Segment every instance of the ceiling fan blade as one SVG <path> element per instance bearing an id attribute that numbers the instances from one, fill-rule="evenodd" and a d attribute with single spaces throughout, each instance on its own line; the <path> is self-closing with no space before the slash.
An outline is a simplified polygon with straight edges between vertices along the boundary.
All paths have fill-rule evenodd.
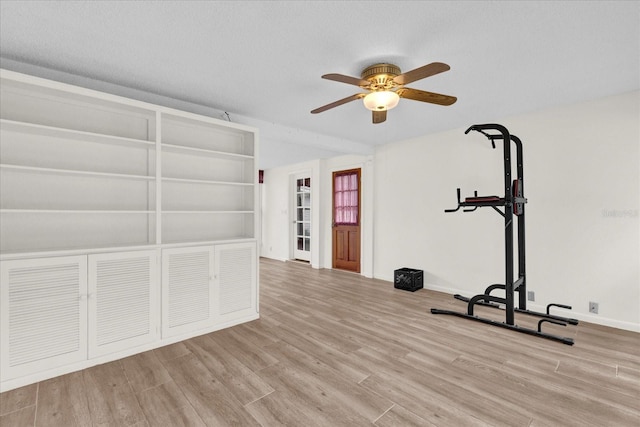
<path id="1" fill-rule="evenodd" d="M 371 84 L 369 81 L 354 77 L 344 75 L 335 73 L 330 74 L 326 74 L 322 76 L 322 78 L 330 80 L 349 84 L 361 87 L 367 87 Z"/>
<path id="2" fill-rule="evenodd" d="M 431 103 L 446 106 L 451 105 L 457 101 L 456 97 L 430 92 L 415 89 L 407 88 L 401 88 L 395 92 L 402 98 Z"/>
<path id="3" fill-rule="evenodd" d="M 405 85 L 421 79 L 435 75 L 449 70 L 450 69 L 449 65 L 442 63 L 438 62 L 434 62 L 399 75 L 392 80 L 399 85 Z"/>
<path id="4" fill-rule="evenodd" d="M 331 103 L 315 109 L 311 111 L 312 114 L 316 114 L 347 103 L 362 98 L 367 95 L 363 93 L 358 93 Z"/>
<path id="5" fill-rule="evenodd" d="M 384 111 L 372 111 L 373 124 L 378 124 L 383 122 L 386 121 L 387 114 L 387 110 L 382 110 Z"/>

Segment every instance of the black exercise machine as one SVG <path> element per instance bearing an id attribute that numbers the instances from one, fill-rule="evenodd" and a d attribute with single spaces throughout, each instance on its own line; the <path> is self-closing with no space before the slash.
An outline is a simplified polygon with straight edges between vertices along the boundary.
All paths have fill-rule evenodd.
<path id="1" fill-rule="evenodd" d="M 525 207 L 524 188 L 522 142 L 517 136 L 511 134 L 504 126 L 497 124 L 480 124 L 469 127 L 464 134 L 468 134 L 472 130 L 482 133 L 490 140 L 494 149 L 496 140 L 503 140 L 504 176 L 505 197 L 493 196 L 478 196 L 476 190 L 473 197 L 468 197 L 461 201 L 460 196 L 460 188 L 456 189 L 458 205 L 455 209 L 448 209 L 444 212 L 455 212 L 462 208 L 464 212 L 471 212 L 480 207 L 491 207 L 504 218 L 505 240 L 505 284 L 493 284 L 487 287 L 484 292 L 469 299 L 460 295 L 453 296 L 467 303 L 467 313 L 432 308 L 430 313 L 453 315 L 512 330 L 561 342 L 568 345 L 574 345 L 573 339 L 542 332 L 542 324 L 547 322 L 564 326 L 568 324 L 577 325 L 578 320 L 550 314 L 551 307 L 571 309 L 570 306 L 559 304 L 548 304 L 545 313 L 527 310 L 526 274 L 525 267 Z M 474 305 L 480 305 L 505 310 L 505 322 L 500 322 L 474 315 Z M 540 317 L 537 330 L 521 327 L 515 324 L 514 317 L 515 312 Z M 514 215 L 517 219 L 518 278 L 514 281 L 513 242 L 513 223 Z M 517 164 L 517 178 L 511 182 L 511 142 L 515 143 Z M 504 289 L 504 297 L 491 295 L 492 291 Z M 518 305 L 516 308 L 514 301 L 514 292 L 518 292 Z M 489 132 L 497 130 L 498 134 Z M 498 207 L 505 207 L 503 211 Z"/>

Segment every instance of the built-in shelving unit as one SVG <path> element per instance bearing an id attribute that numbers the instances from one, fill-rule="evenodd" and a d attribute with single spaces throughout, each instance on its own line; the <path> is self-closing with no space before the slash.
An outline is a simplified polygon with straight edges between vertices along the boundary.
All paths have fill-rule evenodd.
<path id="1" fill-rule="evenodd" d="M 33 82 L 26 76 L 2 72 L 0 111 L 0 251 L 3 257 L 16 253 L 118 246 L 135 246 L 156 244 L 155 228 L 156 218 L 155 196 L 156 188 L 155 155 L 156 146 L 155 129 L 156 113 L 151 109 L 81 93 L 80 89 L 68 90 L 52 82 Z"/>
<path id="2" fill-rule="evenodd" d="M 173 341 L 257 318 L 257 255 L 258 203 L 257 200 L 257 130 L 240 125 L 1 69 L 0 73 L 0 266 L 2 271 L 0 331 L 3 333 L 1 390 L 146 350 Z M 14 298 L 23 287 L 43 282 L 27 290 L 37 308 L 38 288 L 58 292 L 56 279 L 65 283 L 67 304 L 78 300 L 79 313 L 88 313 L 85 317 L 67 319 L 73 331 L 88 331 L 88 340 L 80 336 L 74 342 L 81 343 L 73 357 L 65 358 L 66 347 L 55 345 L 43 360 L 33 361 L 17 353 L 27 351 L 10 343 L 27 342 L 32 330 L 9 327 L 26 319 L 55 324 L 61 314 L 54 309 L 36 312 L 24 311 L 24 305 Z M 170 307 L 182 307 L 170 298 L 182 298 L 181 281 L 162 277 L 178 268 L 183 257 L 188 261 L 190 248 L 210 254 L 208 267 L 212 273 L 203 284 L 211 289 L 200 291 L 211 297 L 211 315 L 206 322 L 177 327 L 162 324 Z M 119 310 L 145 310 L 137 315 L 129 313 L 130 322 L 121 323 L 115 316 L 123 316 Z M 162 263 L 173 258 L 178 264 L 172 270 Z M 190 280 L 190 273 L 179 269 L 182 279 Z M 215 272 L 224 271 L 224 281 Z M 107 312 L 101 301 L 109 301 Z M 38 348 L 38 339 L 29 344 Z M 232 279 L 235 269 L 240 279 Z"/>
<path id="3" fill-rule="evenodd" d="M 161 114 L 162 130 L 162 196 L 162 241 L 175 243 L 195 240 L 208 241 L 212 240 L 245 239 L 255 237 L 256 173 L 254 152 L 255 146 L 252 136 L 223 129 L 214 121 L 194 120 L 183 115 Z"/>

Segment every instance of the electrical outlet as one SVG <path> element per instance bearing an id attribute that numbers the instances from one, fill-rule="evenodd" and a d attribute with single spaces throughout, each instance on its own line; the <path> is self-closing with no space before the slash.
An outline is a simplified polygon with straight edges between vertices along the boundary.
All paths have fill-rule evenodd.
<path id="1" fill-rule="evenodd" d="M 589 302 L 589 312 L 594 314 L 598 314 L 598 308 L 599 304 L 596 302 Z"/>
<path id="2" fill-rule="evenodd" d="M 527 293 L 527 297 L 528 301 L 535 301 L 535 292 L 533 291 L 528 291 Z"/>

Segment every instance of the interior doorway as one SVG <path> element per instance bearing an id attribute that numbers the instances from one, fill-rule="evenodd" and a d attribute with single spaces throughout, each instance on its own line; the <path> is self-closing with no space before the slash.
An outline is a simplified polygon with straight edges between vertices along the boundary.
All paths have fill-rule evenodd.
<path id="1" fill-rule="evenodd" d="M 294 175 L 293 184 L 294 201 L 293 238 L 293 259 L 310 262 L 311 258 L 311 197 L 311 178 L 309 173 Z"/>
<path id="2" fill-rule="evenodd" d="M 361 190 L 361 169 L 353 169 L 333 172 L 333 210 L 332 233 L 333 246 L 332 267 L 360 273 L 360 258 Z"/>

